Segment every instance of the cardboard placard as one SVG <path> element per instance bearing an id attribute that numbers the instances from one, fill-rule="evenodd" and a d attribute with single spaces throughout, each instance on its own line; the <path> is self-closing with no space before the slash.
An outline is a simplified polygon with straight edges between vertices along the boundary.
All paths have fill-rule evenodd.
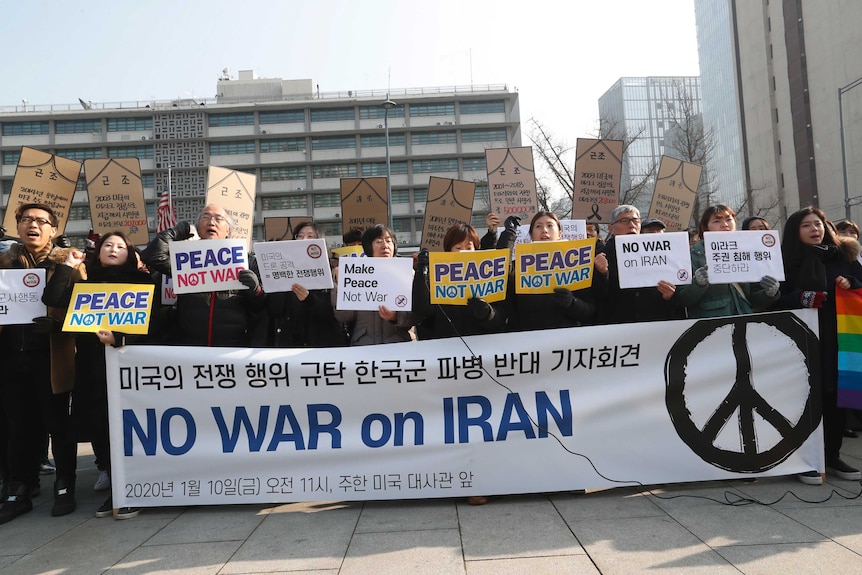
<path id="1" fill-rule="evenodd" d="M 370 178 L 340 178 L 342 220 L 342 230 L 357 228 L 364 230 L 378 224 L 384 224 L 388 223 L 389 204 L 386 177 L 374 177 Z"/>
<path id="2" fill-rule="evenodd" d="M 490 210 L 500 216 L 501 221 L 507 217 L 514 215 L 525 221 L 539 210 L 534 166 L 531 146 L 515 148 L 485 149 L 485 153 L 490 201 Z"/>
<path id="3" fill-rule="evenodd" d="M 3 221 L 3 225 L 10 236 L 17 237 L 17 223 L 15 219 L 15 210 L 22 205 L 32 203 L 44 204 L 53 210 L 58 220 L 57 235 L 64 233 L 82 163 L 27 147 L 22 147 Z"/>
<path id="4" fill-rule="evenodd" d="M 666 226 L 667 231 L 675 231 L 684 230 L 688 228 L 703 167 L 667 156 L 662 156 L 661 159 L 653 197 L 649 211 L 649 217 L 663 221 Z"/>
<path id="5" fill-rule="evenodd" d="M 230 215 L 234 222 L 230 237 L 245 239 L 250 247 L 253 230 L 255 207 L 256 185 L 256 175 L 209 165 L 207 191 L 205 205 L 213 204 L 221 206 Z"/>
<path id="6" fill-rule="evenodd" d="M 449 228 L 460 223 L 470 223 L 476 184 L 472 182 L 430 176 L 429 181 L 429 186 L 422 233 L 421 247 L 426 248 L 430 251 L 442 251 L 444 237 Z"/>
<path id="7" fill-rule="evenodd" d="M 275 241 L 285 241 L 294 239 L 293 231 L 296 226 L 302 223 L 313 223 L 313 216 L 284 216 L 280 217 L 264 217 L 264 237 L 266 242 Z"/>
<path id="8" fill-rule="evenodd" d="M 88 159 L 83 163 L 87 185 L 92 227 L 94 232 L 102 235 L 114 231 L 123 231 L 134 245 L 145 245 L 149 240 L 145 200 L 141 176 L 140 160 L 136 158 L 117 158 L 113 159 Z"/>
<path id="9" fill-rule="evenodd" d="M 46 270 L 41 268 L 34 269 L 14 269 L 0 270 L 0 325 L 30 324 L 34 318 L 46 315 L 47 309 L 41 300 L 46 281 Z"/>
<path id="10" fill-rule="evenodd" d="M 93 333 L 103 330 L 117 331 L 129 334 L 148 334 L 153 295 L 156 286 L 144 284 L 123 284 L 83 283 L 79 282 L 74 285 L 70 302 L 62 330 L 66 332 L 88 332 Z"/>
<path id="11" fill-rule="evenodd" d="M 614 208 L 619 204 L 622 163 L 623 142 L 618 140 L 579 139 L 576 146 L 575 175 L 572 214 L 572 219 L 584 219 L 588 223 L 607 223 Z"/>

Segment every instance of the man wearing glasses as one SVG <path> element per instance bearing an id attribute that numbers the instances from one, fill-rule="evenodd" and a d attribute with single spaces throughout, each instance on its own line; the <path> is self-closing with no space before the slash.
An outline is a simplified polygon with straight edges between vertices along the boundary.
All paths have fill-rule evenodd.
<path id="1" fill-rule="evenodd" d="M 167 324 L 168 344 L 229 347 L 241 347 L 249 345 L 252 331 L 257 318 L 263 307 L 265 298 L 255 271 L 242 270 L 237 277 L 248 289 L 182 294 L 178 295 L 173 313 Z M 192 239 L 191 224 L 183 220 L 172 228 L 159 233 L 143 251 L 143 261 L 153 270 L 169 276 L 171 272 L 169 242 Z M 197 218 L 196 231 L 201 240 L 229 238 L 234 223 L 224 208 L 214 203 L 204 207 Z"/>
<path id="2" fill-rule="evenodd" d="M 45 428 L 50 433 L 56 470 L 52 516 L 67 515 L 75 510 L 76 445 L 70 431 L 69 402 L 75 375 L 74 337 L 59 330 L 66 310 L 48 308 L 48 316 L 36 318 L 29 324 L 3 326 L 0 336 L 0 352 L 4 358 L 0 365 L 0 401 L 8 431 L 8 468 L 6 472 L 7 498 L 0 508 L 0 525 L 32 510 L 31 497 L 38 495 L 40 459 L 43 454 Z M 25 204 L 16 209 L 17 237 L 21 240 L 0 255 L 0 269 L 45 269 L 47 278 L 51 277 L 56 265 L 64 261 L 69 250 L 57 247 L 53 242 L 57 232 L 57 217 L 50 207 L 40 204 Z M 73 271 L 73 281 L 81 279 L 83 264 Z"/>
<path id="3" fill-rule="evenodd" d="M 606 257 L 606 265 L 600 266 L 600 261 L 597 257 L 596 268 L 595 286 L 599 305 L 599 318 L 601 323 L 624 323 L 684 318 L 683 309 L 672 302 L 676 289 L 675 284 L 661 280 L 656 287 L 620 289 L 617 271 L 615 236 L 641 233 L 641 216 L 638 208 L 632 205 L 620 205 L 612 212 L 609 230 L 612 235 L 605 245 L 603 253 Z"/>

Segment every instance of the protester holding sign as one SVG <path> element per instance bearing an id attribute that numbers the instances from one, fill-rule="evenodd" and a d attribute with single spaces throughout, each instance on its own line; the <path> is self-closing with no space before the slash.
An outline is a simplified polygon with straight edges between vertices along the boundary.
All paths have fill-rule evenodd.
<path id="1" fill-rule="evenodd" d="M 619 280 L 616 236 L 639 234 L 641 230 L 641 220 L 639 208 L 624 204 L 616 207 L 611 214 L 609 229 L 611 236 L 605 244 L 603 254 L 604 260 L 597 258 L 596 267 L 596 275 L 593 287 L 599 304 L 598 323 L 626 323 L 678 319 L 682 318 L 682 312 L 672 302 L 676 289 L 675 285 L 667 281 L 659 281 L 656 287 L 621 288 Z"/>
<path id="2" fill-rule="evenodd" d="M 819 308 L 820 359 L 822 368 L 821 387 L 826 470 L 842 479 L 856 481 L 862 479 L 862 473 L 841 460 L 840 454 L 847 411 L 837 405 L 838 354 L 838 327 L 835 292 L 840 289 L 862 289 L 862 281 L 857 272 L 856 259 L 860 251 L 859 243 L 852 238 L 833 235 L 824 212 L 815 207 L 806 207 L 789 216 L 783 230 L 782 249 L 786 280 L 781 287 L 781 298 L 777 306 L 783 309 L 804 308 Z M 798 476 L 802 482 L 808 484 L 822 484 L 819 472 L 813 471 Z"/>
<path id="3" fill-rule="evenodd" d="M 296 348 L 301 347 L 328 347 L 343 346 L 347 344 L 345 332 L 341 323 L 336 320 L 331 302 L 331 290 L 325 289 L 308 290 L 298 283 L 294 283 L 289 292 L 276 292 L 267 294 L 266 309 L 269 320 L 267 345 L 274 347 Z M 317 226 L 310 222 L 302 222 L 293 229 L 294 240 L 320 239 L 321 235 Z"/>
<path id="4" fill-rule="evenodd" d="M 108 422 L 107 383 L 105 367 L 105 347 L 109 345 L 118 347 L 143 337 L 126 335 L 108 330 L 100 330 L 95 333 L 77 333 L 75 363 L 76 381 L 72 399 L 71 416 L 73 437 L 78 442 L 91 442 L 97 459 L 110 476 L 110 456 Z M 103 235 L 96 245 L 94 254 L 86 260 L 86 283 L 155 285 L 154 278 L 140 267 L 140 255 L 137 249 L 122 232 L 116 231 Z M 71 249 L 63 265 L 59 266 L 46 287 L 43 299 L 48 306 L 67 307 L 70 303 L 74 281 L 74 270 L 84 262 L 85 253 Z M 110 495 L 96 512 L 96 517 L 106 517 L 112 514 L 113 504 Z M 117 519 L 124 519 L 136 516 L 140 511 L 132 508 L 118 509 Z M 155 318 L 150 317 L 150 333 L 157 331 Z M 152 310 L 160 309 L 159 304 L 153 304 Z"/>
<path id="5" fill-rule="evenodd" d="M 247 268 L 238 272 L 238 279 L 247 289 L 178 294 L 174 312 L 165 329 L 170 342 L 182 345 L 192 345 L 226 347 L 241 347 L 249 344 L 254 325 L 265 304 L 265 296 L 255 273 Z M 169 242 L 189 240 L 192 236 L 191 225 L 184 221 L 171 228 L 160 233 L 148 244 L 143 253 L 143 261 L 153 270 L 168 276 L 172 275 Z M 211 203 L 201 211 L 195 227 L 201 240 L 213 239 L 228 239 L 233 227 L 233 221 L 223 207 Z"/>
<path id="6" fill-rule="evenodd" d="M 556 288 L 553 293 L 529 294 L 515 294 L 515 281 L 510 281 L 508 300 L 513 311 L 510 321 L 512 329 L 520 331 L 579 326 L 591 320 L 595 313 L 596 308 L 591 288 L 578 289 L 574 291 L 561 287 Z M 551 212 L 541 211 L 533 216 L 530 223 L 530 237 L 532 242 L 551 242 L 560 241 L 562 237 L 562 228 L 559 218 Z M 497 248 L 511 249 L 516 240 L 519 221 L 517 217 L 511 216 L 504 222 L 505 230 L 501 233 Z"/>
<path id="7" fill-rule="evenodd" d="M 337 310 L 337 288 L 332 291 L 331 300 L 336 319 L 346 325 L 350 335 L 350 346 L 411 341 L 415 339 L 411 329 L 416 323 L 415 313 L 408 311 L 394 311 L 384 305 L 380 305 L 376 311 Z M 368 258 L 394 258 L 397 252 L 397 239 L 393 231 L 380 223 L 364 231 L 362 238 L 363 251 Z"/>
<path id="8" fill-rule="evenodd" d="M 9 435 L 8 466 L 8 497 L 0 509 L 0 525 L 32 510 L 31 494 L 38 493 L 40 457 L 44 452 L 43 440 L 46 426 L 50 434 L 56 470 L 52 516 L 71 514 L 75 510 L 76 444 L 70 436 L 68 406 L 75 375 L 74 356 L 74 337 L 58 331 L 64 310 L 48 307 L 48 316 L 35 318 L 31 324 L 4 326 L 0 334 L 0 351 L 4 356 L 0 368 L 3 384 L 0 389 Z M 61 262 L 65 260 L 68 250 L 56 247 L 51 241 L 57 234 L 57 217 L 51 208 L 42 204 L 23 204 L 15 211 L 19 242 L 0 255 L 0 269 L 27 269 L 44 268 L 49 280 Z M 73 278 L 81 278 L 83 265 L 73 271 Z"/>
<path id="9" fill-rule="evenodd" d="M 769 275 L 763 276 L 759 283 L 732 283 L 716 284 L 710 282 L 709 266 L 705 254 L 705 240 L 701 240 L 691 247 L 692 270 L 694 270 L 692 283 L 681 288 L 677 294 L 677 303 L 686 307 L 689 317 L 697 318 L 726 316 L 752 313 L 753 309 L 765 309 L 779 299 L 779 280 Z M 706 208 L 700 219 L 698 233 L 702 239 L 705 232 L 735 231 L 736 227 L 735 213 L 729 206 L 717 204 Z"/>

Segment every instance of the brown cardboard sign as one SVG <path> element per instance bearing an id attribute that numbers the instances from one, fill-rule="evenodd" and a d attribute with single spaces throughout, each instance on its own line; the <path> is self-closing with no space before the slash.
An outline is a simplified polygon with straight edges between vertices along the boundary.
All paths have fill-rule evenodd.
<path id="1" fill-rule="evenodd" d="M 234 226 L 231 232 L 231 237 L 246 239 L 250 244 L 252 237 L 255 207 L 256 185 L 256 179 L 255 175 L 215 166 L 209 166 L 206 200 L 205 205 L 215 204 L 223 207 L 234 221 Z"/>
<path id="2" fill-rule="evenodd" d="M 476 184 L 473 182 L 442 178 L 432 176 L 429 180 L 429 185 L 422 235 L 421 247 L 426 248 L 430 251 L 443 251 L 443 238 L 451 226 L 461 223 L 469 223 L 471 216 Z"/>
<path id="3" fill-rule="evenodd" d="M 122 231 L 136 245 L 146 244 L 149 240 L 145 201 L 141 175 L 140 162 L 138 158 L 118 158 L 114 159 L 86 159 L 84 166 L 93 231 L 101 235 L 114 231 Z"/>
<path id="4" fill-rule="evenodd" d="M 667 231 L 675 231 L 684 230 L 688 228 L 694 206 L 697 190 L 702 172 L 702 166 L 667 156 L 662 156 L 660 163 L 656 184 L 649 212 L 649 217 L 659 219 L 665 223 Z"/>
<path id="5" fill-rule="evenodd" d="M 590 223 L 609 223 L 610 214 L 619 203 L 622 162 L 623 142 L 618 140 L 603 140 L 578 138 L 576 148 L 576 153 L 572 219 L 583 219 Z"/>
<path id="6" fill-rule="evenodd" d="M 22 205 L 32 203 L 44 204 L 53 210 L 58 220 L 57 233 L 64 234 L 82 163 L 27 147 L 22 147 L 3 221 L 3 225 L 10 236 L 17 237 L 17 223 L 15 219 L 15 210 Z"/>
<path id="7" fill-rule="evenodd" d="M 369 178 L 340 178 L 342 216 L 342 229 L 347 230 L 355 228 L 366 229 L 380 223 L 384 224 L 388 222 L 388 210 L 387 177 L 373 177 Z"/>
<path id="8" fill-rule="evenodd" d="M 490 210 L 498 215 L 502 220 L 509 216 L 519 216 L 523 221 L 539 211 L 533 159 L 531 147 L 514 148 L 486 149 L 485 151 L 490 201 Z"/>
<path id="9" fill-rule="evenodd" d="M 284 216 L 280 217 L 264 217 L 264 235 L 265 241 L 276 241 L 293 240 L 295 237 L 293 233 L 295 227 L 302 223 L 313 223 L 313 216 Z"/>

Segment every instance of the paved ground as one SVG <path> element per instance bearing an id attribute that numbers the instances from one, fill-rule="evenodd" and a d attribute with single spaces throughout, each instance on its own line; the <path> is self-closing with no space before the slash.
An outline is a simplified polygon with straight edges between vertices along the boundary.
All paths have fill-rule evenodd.
<path id="1" fill-rule="evenodd" d="M 565 493 L 494 498 L 485 506 L 473 507 L 460 500 L 299 504 L 151 509 L 127 521 L 94 518 L 94 511 L 106 496 L 90 490 L 97 475 L 90 452 L 80 454 L 79 508 L 72 516 L 50 518 L 50 476 L 34 511 L 0 527 L 0 575 L 23 574 L 243 574 L 274 573 L 309 574 L 501 574 L 530 573 L 628 575 L 636 573 L 663 574 L 862 574 L 862 498 L 856 499 L 861 485 L 829 477 L 823 486 L 806 486 L 791 478 L 657 486 L 651 494 L 627 488 L 576 495 Z M 772 501 L 788 494 L 776 505 L 725 506 L 707 499 L 744 498 Z M 846 460 L 862 467 L 862 438 L 845 441 Z"/>

